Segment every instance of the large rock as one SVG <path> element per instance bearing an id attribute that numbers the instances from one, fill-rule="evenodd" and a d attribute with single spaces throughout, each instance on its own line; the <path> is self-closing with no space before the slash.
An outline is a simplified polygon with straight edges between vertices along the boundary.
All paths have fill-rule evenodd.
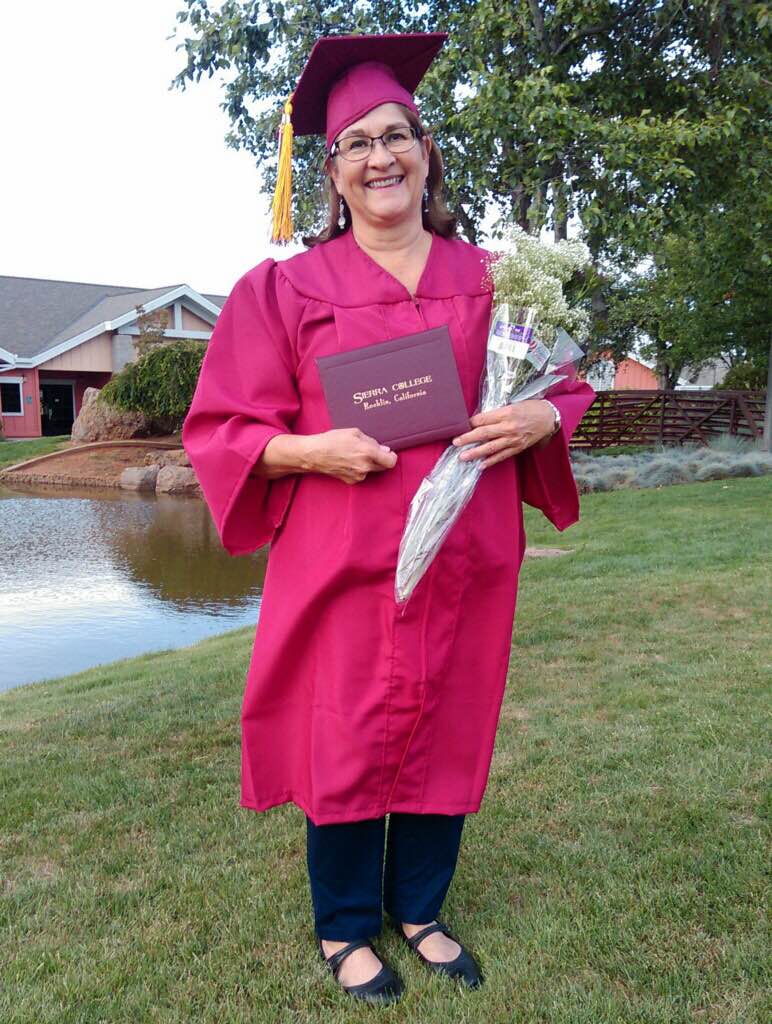
<path id="1" fill-rule="evenodd" d="M 154 464 L 162 467 L 172 465 L 190 467 L 190 462 L 186 452 L 182 449 L 175 449 L 169 450 L 155 449 L 146 453 L 144 460 L 145 465 L 150 465 Z"/>
<path id="2" fill-rule="evenodd" d="M 121 475 L 120 480 L 120 487 L 127 490 L 144 491 L 154 491 L 156 487 L 156 483 L 159 471 L 159 465 L 150 465 L 152 466 L 131 467 L 124 470 Z"/>
<path id="3" fill-rule="evenodd" d="M 141 413 L 123 411 L 103 402 L 95 401 L 100 389 L 87 388 L 84 393 L 81 410 L 73 425 L 71 434 L 73 442 L 84 443 L 107 440 L 120 440 L 146 436 L 151 433 L 151 421 Z"/>
<path id="4" fill-rule="evenodd" d="M 184 495 L 200 495 L 201 491 L 196 477 L 193 470 L 187 467 L 172 465 L 160 467 L 156 482 L 156 493 L 162 493 Z"/>

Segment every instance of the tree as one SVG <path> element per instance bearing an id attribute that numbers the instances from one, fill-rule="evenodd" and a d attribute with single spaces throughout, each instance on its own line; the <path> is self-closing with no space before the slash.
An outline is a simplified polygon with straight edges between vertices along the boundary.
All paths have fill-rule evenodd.
<path id="1" fill-rule="evenodd" d="M 421 110 L 434 130 L 445 157 L 450 203 L 469 239 L 476 240 L 485 211 L 491 204 L 532 232 L 549 224 L 558 238 L 565 237 L 570 216 L 579 215 L 594 255 L 645 251 L 647 243 L 705 198 L 707 180 L 731 171 L 741 150 L 764 138 L 757 115 L 767 58 L 757 32 L 769 33 L 768 4 L 732 0 L 434 0 L 402 6 L 379 0 L 358 4 L 336 0 L 226 0 L 216 12 L 203 0 L 187 0 L 177 19 L 189 32 L 182 43 L 188 61 L 173 82 L 181 89 L 204 74 L 229 73 L 223 105 L 233 125 L 227 142 L 255 154 L 266 191 L 272 191 L 276 160 L 276 132 L 281 104 L 290 94 L 314 41 L 322 34 L 447 30 L 451 37 L 420 88 Z M 323 149 L 318 139 L 297 139 L 296 184 L 297 229 L 310 232 L 321 224 L 320 184 Z"/>
<path id="2" fill-rule="evenodd" d="M 206 348 L 206 342 L 189 339 L 183 339 L 152 347 L 135 361 L 129 363 L 102 388 L 98 400 L 126 410 L 141 412 L 153 421 L 154 428 L 163 433 L 173 432 L 180 428 L 190 407 Z"/>
<path id="3" fill-rule="evenodd" d="M 655 359 L 663 387 L 673 387 L 686 364 L 694 367 L 720 357 L 730 368 L 747 364 L 746 379 L 765 377 L 769 354 L 769 277 L 770 255 L 766 229 L 772 212 L 772 198 L 764 180 L 761 151 L 737 175 L 721 200 L 685 219 L 678 228 L 655 242 L 650 260 L 617 282 L 609 297 L 608 333 L 622 355 L 629 349 L 631 332 L 647 335 L 640 352 Z"/>
<path id="4" fill-rule="evenodd" d="M 157 310 L 151 313 L 146 312 L 143 305 L 139 305 L 134 308 L 137 313 L 137 322 L 139 333 L 134 342 L 134 346 L 137 356 L 141 357 L 147 353 L 165 342 L 165 332 L 168 326 L 168 314 L 166 310 Z"/>
<path id="5" fill-rule="evenodd" d="M 485 212 L 498 208 L 503 220 L 492 232 L 499 238 L 508 218 L 533 233 L 549 227 L 560 240 L 577 221 L 593 255 L 593 266 L 576 285 L 593 311 L 596 351 L 609 348 L 621 359 L 644 330 L 650 331 L 664 379 L 673 381 L 683 363 L 697 361 L 729 338 L 729 359 L 739 359 L 749 344 L 743 318 L 758 325 L 756 297 L 765 286 L 766 262 L 749 262 L 740 244 L 720 245 L 726 205 L 748 212 L 754 232 L 764 216 L 757 199 L 769 192 L 767 132 L 772 19 L 768 3 L 751 0 L 426 0 L 400 5 L 377 0 L 354 4 L 340 0 L 227 0 L 214 12 L 205 0 L 186 0 L 178 16 L 187 61 L 172 83 L 182 89 L 205 74 L 226 76 L 224 107 L 231 121 L 228 144 L 254 154 L 266 193 L 274 189 L 279 114 L 317 37 L 329 34 L 445 30 L 451 35 L 418 91 L 420 108 L 444 155 L 448 201 L 467 239 L 477 243 Z M 308 234 L 321 227 L 323 141 L 299 137 L 294 161 L 296 230 Z M 702 260 L 701 237 L 709 235 L 731 297 L 716 307 L 716 294 L 688 270 L 689 259 Z"/>

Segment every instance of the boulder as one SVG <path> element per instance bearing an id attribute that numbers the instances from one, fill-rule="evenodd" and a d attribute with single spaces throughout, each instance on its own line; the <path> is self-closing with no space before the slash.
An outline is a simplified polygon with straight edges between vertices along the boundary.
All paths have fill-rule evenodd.
<path id="1" fill-rule="evenodd" d="M 83 443 L 108 440 L 121 440 L 146 436 L 151 432 L 152 422 L 141 413 L 124 411 L 105 403 L 95 402 L 100 389 L 86 388 L 81 409 L 72 427 L 72 442 Z"/>
<path id="2" fill-rule="evenodd" d="M 154 464 L 162 467 L 171 465 L 189 467 L 190 463 L 186 452 L 182 449 L 177 449 L 167 450 L 158 449 L 147 452 L 145 456 L 144 461 L 145 465 L 150 465 Z"/>
<path id="3" fill-rule="evenodd" d="M 190 467 L 166 465 L 159 469 L 156 482 L 156 493 L 161 493 L 183 495 L 200 495 L 201 491 L 196 476 Z"/>
<path id="4" fill-rule="evenodd" d="M 121 473 L 120 482 L 120 487 L 127 490 L 144 491 L 154 491 L 156 487 L 156 482 L 160 467 L 157 465 L 132 467 L 126 469 Z"/>

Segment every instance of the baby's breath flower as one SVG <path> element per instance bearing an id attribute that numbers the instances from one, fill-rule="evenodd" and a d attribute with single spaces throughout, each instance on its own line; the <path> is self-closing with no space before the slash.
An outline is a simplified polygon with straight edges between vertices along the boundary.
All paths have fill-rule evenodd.
<path id="1" fill-rule="evenodd" d="M 589 334 L 590 320 L 585 309 L 567 304 L 562 285 L 590 262 L 590 254 L 586 244 L 577 240 L 563 241 L 553 244 L 546 244 L 513 225 L 507 234 L 508 250 L 496 255 L 489 272 L 489 278 L 495 293 L 494 304 L 507 302 L 514 307 L 528 306 L 537 308 L 539 316 L 538 334 L 547 345 L 554 341 L 557 328 L 562 327 L 580 344 Z"/>

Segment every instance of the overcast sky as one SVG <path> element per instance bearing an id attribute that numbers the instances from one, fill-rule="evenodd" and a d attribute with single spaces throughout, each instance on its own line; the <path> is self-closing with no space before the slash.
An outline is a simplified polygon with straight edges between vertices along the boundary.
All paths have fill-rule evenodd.
<path id="1" fill-rule="evenodd" d="M 0 124 L 3 158 L 0 168 L 0 274 L 153 288 L 183 282 L 202 292 L 227 294 L 240 275 L 269 255 L 283 257 L 296 250 L 269 246 L 268 200 L 259 193 L 258 172 L 250 155 L 227 148 L 224 139 L 230 123 L 219 105 L 223 93 L 215 78 L 188 86 L 184 93 L 167 87 L 185 60 L 171 36 L 182 0 L 34 0 L 30 5 L 10 4 L 3 7 L 3 57 L 0 63 Z"/>

